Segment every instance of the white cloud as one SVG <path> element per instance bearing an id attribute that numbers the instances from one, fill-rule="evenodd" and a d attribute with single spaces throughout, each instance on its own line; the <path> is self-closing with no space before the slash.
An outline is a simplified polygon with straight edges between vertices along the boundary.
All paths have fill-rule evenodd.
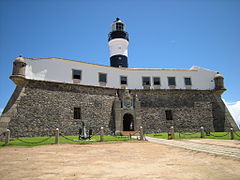
<path id="1" fill-rule="evenodd" d="M 239 127 L 240 127 L 240 101 L 232 102 L 226 102 L 223 98 L 223 100 L 231 114 Z"/>
<path id="2" fill-rule="evenodd" d="M 0 116 L 2 114 L 3 110 L 3 108 L 0 108 Z"/>

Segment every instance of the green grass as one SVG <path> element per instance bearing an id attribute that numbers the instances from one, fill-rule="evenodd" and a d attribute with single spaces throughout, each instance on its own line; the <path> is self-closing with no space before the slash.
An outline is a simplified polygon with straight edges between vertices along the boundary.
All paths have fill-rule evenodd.
<path id="1" fill-rule="evenodd" d="M 17 139 L 11 140 L 8 146 L 27 146 L 29 147 L 43 145 L 48 145 L 53 144 L 55 143 L 55 139 L 56 138 L 52 137 L 46 141 L 39 143 L 34 143 L 35 142 L 38 142 L 43 140 L 47 138 L 48 137 L 23 137 L 18 140 Z M 98 136 L 93 136 L 90 140 L 72 141 L 60 136 L 59 139 L 59 144 L 84 144 L 91 143 L 100 142 L 100 137 Z M 115 142 L 120 141 L 120 142 L 124 141 L 128 141 L 130 140 L 129 137 L 111 136 L 104 136 L 104 142 Z M 66 136 L 66 137 L 71 139 L 78 140 L 78 136 Z M 5 143 L 5 142 L 0 141 L 0 146 L 3 147 Z M 33 144 L 27 143 L 20 141 L 21 140 L 25 141 L 28 142 L 33 142 L 33 143 Z M 133 140 L 135 139 L 130 139 Z"/>
<path id="2" fill-rule="evenodd" d="M 15 140 L 10 141 L 9 146 L 27 146 L 29 147 L 43 145 L 48 145 L 53 144 L 55 143 L 55 139 L 56 138 L 52 137 L 46 141 L 40 143 L 36 143 L 30 144 L 19 141 L 21 140 L 13 139 Z M 77 141 L 75 142 L 68 140 L 63 137 L 59 136 L 59 144 L 84 144 L 91 143 L 100 142 L 100 137 L 98 136 L 93 136 L 90 141 L 88 140 Z M 175 133 L 175 139 L 196 139 L 200 138 L 200 133 L 190 134 L 192 133 L 187 133 L 183 134 Z M 104 136 L 104 142 L 130 141 L 129 137 L 113 136 Z M 212 135 L 215 135 L 213 136 L 205 136 L 205 139 L 223 139 L 230 140 L 230 132 L 227 136 L 221 137 L 213 137 L 216 136 L 221 136 L 227 133 L 225 132 L 211 132 Z M 38 142 L 43 140 L 47 138 L 48 137 L 23 137 L 19 139 L 29 142 Z M 151 137 L 167 139 L 169 134 L 165 133 L 158 133 L 156 134 L 146 134 L 146 136 L 151 136 Z M 67 138 L 78 140 L 78 136 L 67 136 Z M 240 137 L 234 135 L 234 140 L 240 140 Z M 5 143 L 0 141 L 0 147 L 3 147 Z M 240 136 L 240 130 L 236 133 Z"/>
<path id="3" fill-rule="evenodd" d="M 182 134 L 184 133 L 178 134 L 180 133 L 174 133 L 175 137 L 175 139 L 195 139 L 200 138 L 200 132 L 198 133 L 193 133 L 195 134 L 190 133 L 186 133 Z M 206 136 L 205 134 L 205 139 L 222 139 L 229 140 L 231 139 L 230 134 L 230 132 L 227 136 L 221 137 L 213 137 L 216 136 L 222 136 L 226 134 L 226 132 L 211 132 L 212 135 L 215 135 L 213 136 Z M 166 133 L 154 133 L 156 134 L 152 133 L 154 134 L 146 134 L 146 136 L 149 136 L 157 138 L 168 139 L 168 134 Z M 234 140 L 240 140 L 240 137 L 236 136 L 234 133 Z M 240 131 L 239 131 L 236 133 L 240 136 Z"/>

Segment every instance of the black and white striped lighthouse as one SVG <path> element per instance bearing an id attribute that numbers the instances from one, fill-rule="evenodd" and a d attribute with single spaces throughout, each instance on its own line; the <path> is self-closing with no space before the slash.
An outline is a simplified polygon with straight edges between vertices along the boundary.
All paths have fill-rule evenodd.
<path id="1" fill-rule="evenodd" d="M 129 43 L 128 34 L 125 30 L 125 25 L 119 18 L 115 18 L 117 19 L 112 23 L 111 28 L 112 26 L 112 30 L 109 34 L 108 42 L 110 51 L 110 65 L 114 67 L 128 67 L 128 45 Z"/>

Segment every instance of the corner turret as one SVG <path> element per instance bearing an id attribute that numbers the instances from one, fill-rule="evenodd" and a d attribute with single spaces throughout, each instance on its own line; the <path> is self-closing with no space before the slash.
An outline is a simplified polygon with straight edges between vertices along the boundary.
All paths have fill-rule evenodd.
<path id="1" fill-rule="evenodd" d="M 224 90 L 225 89 L 224 86 L 224 79 L 223 75 L 221 75 L 218 71 L 214 78 L 215 86 L 215 90 Z"/>
<path id="2" fill-rule="evenodd" d="M 12 76 L 20 76 L 25 77 L 25 70 L 26 64 L 23 57 L 22 56 L 18 56 L 20 57 L 17 57 L 13 63 L 13 67 Z"/>
<path id="3" fill-rule="evenodd" d="M 11 80 L 14 81 L 15 84 L 18 85 L 23 85 L 25 77 L 26 62 L 25 61 L 24 57 L 20 56 L 18 57 L 17 57 L 13 63 L 13 68 L 12 75 L 10 77 Z"/>

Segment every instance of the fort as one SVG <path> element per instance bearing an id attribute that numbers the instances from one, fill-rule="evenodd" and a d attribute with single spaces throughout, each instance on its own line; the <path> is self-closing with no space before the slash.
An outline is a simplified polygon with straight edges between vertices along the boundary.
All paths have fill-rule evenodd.
<path id="1" fill-rule="evenodd" d="M 44 136 L 49 134 L 54 128 L 60 128 L 65 135 L 77 135 L 82 122 L 90 129 L 96 132 L 103 126 L 106 134 L 117 135 L 130 131 L 132 132 L 139 131 L 139 127 L 142 126 L 145 133 L 166 132 L 173 125 L 176 131 L 187 132 L 191 132 L 198 131 L 202 125 L 206 131 L 228 131 L 232 126 L 235 130 L 239 130 L 235 122 L 221 98 L 221 94 L 226 90 L 224 86 L 224 77 L 217 72 L 194 66 L 189 69 L 162 69 L 128 68 L 128 49 L 129 39 L 128 34 L 125 30 L 125 25 L 118 17 L 112 24 L 112 29 L 109 34 L 108 41 L 110 52 L 110 66 L 106 66 L 59 58 L 36 58 L 18 57 L 13 63 L 13 72 L 10 78 L 17 86 L 4 110 L 0 119 L 0 134 L 10 128 L 12 136 Z"/>

